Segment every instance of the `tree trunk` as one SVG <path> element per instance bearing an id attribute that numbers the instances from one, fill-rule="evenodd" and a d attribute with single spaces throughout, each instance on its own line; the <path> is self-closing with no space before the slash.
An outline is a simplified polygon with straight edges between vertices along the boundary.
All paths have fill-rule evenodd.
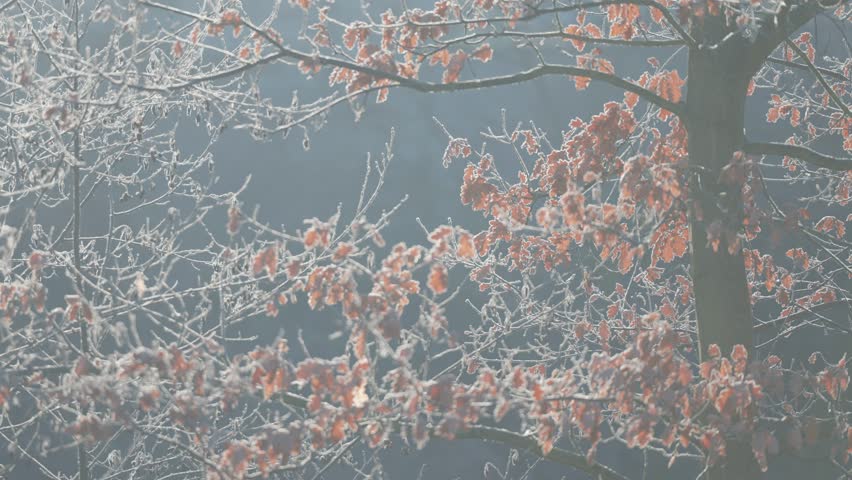
<path id="1" fill-rule="evenodd" d="M 706 355 L 708 346 L 716 343 L 724 355 L 729 355 L 734 344 L 742 344 L 751 350 L 752 344 L 752 323 L 750 295 L 741 250 L 729 252 L 728 240 L 724 234 L 720 235 L 718 249 L 708 243 L 708 229 L 716 226 L 735 231 L 741 226 L 742 212 L 741 194 L 739 186 L 732 187 L 719 181 L 721 172 L 744 143 L 743 125 L 744 107 L 748 79 L 737 70 L 743 70 L 736 60 L 738 56 L 713 50 L 701 49 L 690 54 L 687 89 L 689 166 L 694 172 L 692 186 L 694 206 L 691 217 L 691 256 L 699 339 L 702 356 Z"/>
<path id="2" fill-rule="evenodd" d="M 709 345 L 717 344 L 723 355 L 729 355 L 734 345 L 742 344 L 751 352 L 753 347 L 752 313 L 750 295 L 741 247 L 729 252 L 729 244 L 723 232 L 716 249 L 708 241 L 708 230 L 716 227 L 737 232 L 742 223 L 741 187 L 727 185 L 719 180 L 721 172 L 744 143 L 744 106 L 750 76 L 743 65 L 746 49 L 720 48 L 721 39 L 728 33 L 724 25 L 711 25 L 707 22 L 691 29 L 701 48 L 690 50 L 687 85 L 687 119 L 689 164 L 693 174 L 691 185 L 693 207 L 690 217 L 690 245 L 700 356 L 705 358 Z M 727 440 L 725 459 L 708 471 L 707 480 L 742 480 L 760 478 L 760 472 L 752 453 L 750 437 Z"/>

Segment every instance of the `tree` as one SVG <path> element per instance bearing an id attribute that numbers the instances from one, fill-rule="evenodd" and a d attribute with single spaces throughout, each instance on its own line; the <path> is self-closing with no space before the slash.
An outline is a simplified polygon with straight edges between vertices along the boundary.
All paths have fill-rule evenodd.
<path id="1" fill-rule="evenodd" d="M 328 1 L 268 2 L 264 19 L 233 1 L 204 2 L 196 10 L 150 0 L 97 2 L 9 1 L 0 5 L 4 196 L 0 394 L 0 435 L 11 447 L 7 470 L 36 467 L 50 479 L 63 474 L 51 454 L 75 446 L 77 479 L 122 478 L 148 471 L 179 478 L 239 479 L 293 473 L 319 477 L 339 462 L 368 477 L 379 457 L 353 454 L 386 448 L 393 439 L 421 449 L 433 438 L 497 441 L 599 478 L 630 478 L 608 465 L 599 445 L 620 444 L 693 465 L 706 478 L 757 478 L 773 454 L 816 458 L 848 477 L 852 442 L 845 351 L 782 359 L 775 347 L 784 338 L 816 329 L 849 341 L 850 244 L 845 230 L 852 183 L 849 44 L 817 55 L 816 24 L 848 32 L 847 2 L 614 0 L 583 2 L 471 0 L 381 11 L 365 6 L 362 19 L 337 19 Z M 320 128 L 329 109 L 347 103 L 357 115 L 398 89 L 437 93 L 525 84 L 544 75 L 567 78 L 579 91 L 601 82 L 617 92 L 592 119 L 569 119 L 559 142 L 531 124 L 487 130 L 481 150 L 448 129 L 444 164 L 468 158 L 459 197 L 488 221 L 483 231 L 448 224 L 429 227 L 423 245 L 386 245 L 381 233 L 398 209 L 376 214 L 373 207 L 394 154 L 392 138 L 380 159 L 369 161 L 358 205 L 292 232 L 273 227 L 239 202 L 239 192 L 218 193 L 209 144 L 188 153 L 178 146 L 182 119 L 194 117 L 213 143 L 226 127 L 248 130 L 259 140 Z M 339 313 L 340 356 L 318 359 L 285 335 L 273 341 L 238 337 L 239 325 L 268 320 L 297 302 Z M 262 92 L 266 66 L 291 64 L 309 78 L 329 81 L 330 94 L 278 106 Z M 766 121 L 789 136 L 784 142 L 752 137 L 744 124 L 747 98 L 769 98 Z M 528 50 L 531 66 L 475 79 L 472 69 L 513 46 Z M 626 48 L 655 53 L 635 75 L 623 74 L 606 53 Z M 450 305 L 467 301 L 474 323 L 460 333 L 446 313 Z M 303 17 L 302 29 L 275 30 L 276 18 Z M 87 225 L 87 218 L 106 218 L 106 226 Z"/>

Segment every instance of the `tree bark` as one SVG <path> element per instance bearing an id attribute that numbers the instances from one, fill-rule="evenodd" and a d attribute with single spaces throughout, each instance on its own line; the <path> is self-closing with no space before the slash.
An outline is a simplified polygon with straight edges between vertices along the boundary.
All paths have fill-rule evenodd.
<path id="1" fill-rule="evenodd" d="M 708 229 L 715 225 L 736 231 L 741 224 L 742 208 L 740 188 L 720 181 L 721 170 L 729 164 L 735 152 L 742 149 L 744 144 L 743 121 L 746 91 L 749 80 L 742 74 L 735 53 L 702 48 L 690 54 L 687 89 L 687 123 L 690 166 L 694 173 L 692 187 L 693 203 L 690 244 L 699 341 L 702 356 L 706 355 L 708 346 L 715 343 L 726 356 L 737 343 L 752 348 L 752 321 L 750 296 L 741 249 L 729 253 L 728 240 L 723 234 L 716 249 L 708 241 Z"/>
<path id="2" fill-rule="evenodd" d="M 747 89 L 751 75 L 743 62 L 749 53 L 747 49 L 723 45 L 722 39 L 730 32 L 722 22 L 705 21 L 693 25 L 690 31 L 700 47 L 690 51 L 687 84 L 687 110 L 686 121 L 688 133 L 689 163 L 693 175 L 691 183 L 692 207 L 690 218 L 690 247 L 700 355 L 706 357 L 709 345 L 718 344 L 723 355 L 729 355 L 734 345 L 743 344 L 750 352 L 753 348 L 753 328 L 750 295 L 741 247 L 729 252 L 729 240 L 722 233 L 716 249 L 708 240 L 708 229 L 718 228 L 738 232 L 742 224 L 741 186 L 720 182 L 721 171 L 744 146 L 744 110 Z M 742 480 L 760 478 L 760 472 L 752 453 L 750 438 L 727 439 L 726 456 L 708 470 L 707 480 Z"/>

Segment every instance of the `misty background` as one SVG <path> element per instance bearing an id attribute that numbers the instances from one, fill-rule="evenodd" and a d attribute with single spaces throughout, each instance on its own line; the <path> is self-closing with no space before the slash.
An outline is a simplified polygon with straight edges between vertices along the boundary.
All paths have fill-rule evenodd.
<path id="1" fill-rule="evenodd" d="M 245 130 L 226 129 L 213 147 L 218 194 L 239 189 L 250 176 L 250 182 L 239 198 L 245 212 L 259 206 L 258 220 L 294 233 L 306 218 L 329 219 L 341 203 L 345 219 L 354 209 L 362 183 L 368 152 L 378 157 L 384 150 L 392 128 L 395 132 L 394 159 L 387 174 L 379 207 L 389 209 L 407 195 L 407 201 L 383 234 L 389 246 L 401 241 L 410 244 L 427 242 L 417 218 L 429 229 L 449 221 L 475 232 L 486 226 L 482 215 L 462 205 L 458 195 L 465 161 L 458 160 L 445 169 L 441 161 L 448 138 L 434 120 L 439 120 L 453 136 L 467 137 L 475 150 L 486 140 L 479 133 L 490 128 L 500 130 L 504 111 L 510 130 L 517 122 L 532 122 L 547 133 L 551 142 L 557 145 L 574 117 L 586 119 L 599 112 L 606 101 L 622 101 L 623 91 L 593 80 L 589 89 L 577 92 L 572 78 L 551 76 L 513 86 L 442 94 L 425 94 L 393 88 L 386 103 L 377 105 L 372 94 L 365 103 L 366 109 L 358 122 L 347 105 L 333 108 L 321 130 L 310 129 L 306 149 L 302 129 L 293 129 L 287 139 L 278 136 L 259 143 Z M 588 479 L 582 472 L 524 455 L 507 470 L 508 448 L 476 440 L 431 440 L 425 450 L 411 453 L 395 436 L 389 449 L 380 451 L 387 479 L 560 479 Z M 239 327 L 241 335 L 268 339 L 301 331 L 315 356 L 328 357 L 340 354 L 340 343 L 327 340 L 340 320 L 334 310 L 311 312 L 304 302 L 284 308 L 276 318 L 258 318 Z M 289 104 L 294 90 L 305 103 L 328 93 L 327 69 L 308 79 L 292 66 L 272 65 L 259 70 L 261 93 L 277 104 Z M 666 470 L 665 460 L 639 451 L 602 446 L 597 458 L 619 472 L 637 478 L 695 478 L 694 465 Z M 467 79 L 523 70 L 539 63 L 530 48 L 519 49 L 506 42 L 492 42 L 494 57 L 490 64 L 467 64 L 461 77 Z M 765 123 L 768 96 L 759 94 L 749 98 L 746 122 L 748 138 L 761 141 L 784 141 L 783 127 Z M 677 49 L 607 48 L 606 52 L 620 74 L 635 78 L 649 55 L 665 60 Z M 787 460 L 772 458 L 768 478 L 829 478 L 816 464 Z M 192 152 L 209 140 L 189 117 L 180 121 L 178 147 Z M 285 33 L 302 27 L 302 10 L 285 6 L 275 28 Z M 340 19 L 356 18 L 362 2 L 340 0 L 330 5 L 330 15 Z M 449 329 L 461 333 L 473 315 L 462 304 L 448 311 Z M 826 24 L 817 38 L 817 56 L 840 45 L 839 35 Z M 248 10 L 264 18 L 272 2 L 252 0 L 243 2 Z M 103 231 L 104 217 L 83 215 L 83 230 Z M 330 480 L 353 478 L 345 467 L 333 467 L 322 477 Z M 514 178 L 515 159 L 496 159 L 506 177 Z M 389 7 L 400 10 L 400 2 L 376 0 L 369 9 L 378 13 Z M 36 469 L 18 468 L 15 478 L 39 478 Z M 670 62 L 685 77 L 685 51 Z M 802 343 L 788 347 L 795 353 L 808 355 L 814 348 Z M 195 1 L 163 2 L 193 10 Z M 408 1 L 409 6 L 427 6 L 429 1 Z M 572 51 L 569 42 L 556 46 Z M 370 455 L 356 449 L 353 455 Z M 142 224 L 146 219 L 139 217 L 132 220 Z M 638 476 L 646 464 L 645 477 Z M 73 472 L 72 462 L 64 471 Z M 562 19 L 571 24 L 571 15 Z M 327 352 L 317 348 L 327 344 Z"/>

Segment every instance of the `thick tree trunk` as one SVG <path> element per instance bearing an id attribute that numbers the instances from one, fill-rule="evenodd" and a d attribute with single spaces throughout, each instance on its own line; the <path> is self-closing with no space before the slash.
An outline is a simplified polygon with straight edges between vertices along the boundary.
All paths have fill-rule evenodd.
<path id="1" fill-rule="evenodd" d="M 694 202 L 691 214 L 690 243 L 698 333 L 701 357 L 705 357 L 709 346 L 716 343 L 724 355 L 729 355 L 734 345 L 741 344 L 751 351 L 753 346 L 752 314 L 750 296 L 741 249 L 730 249 L 724 233 L 715 249 L 708 241 L 708 231 L 715 225 L 735 231 L 741 226 L 742 206 L 740 188 L 720 182 L 720 174 L 744 143 L 744 105 L 750 76 L 743 64 L 745 52 L 740 49 L 706 48 L 705 45 L 719 45 L 721 38 L 726 34 L 724 26 L 702 24 L 699 28 L 693 28 L 693 35 L 703 46 L 690 52 L 687 89 L 687 117 L 689 164 L 694 173 L 691 191 Z M 760 478 L 760 473 L 751 450 L 750 438 L 729 439 L 726 446 L 726 455 L 721 464 L 708 470 L 707 480 L 742 480 Z"/>
<path id="2" fill-rule="evenodd" d="M 720 173 L 744 143 L 743 124 L 744 106 L 748 81 L 739 71 L 737 56 L 713 50 L 703 50 L 691 52 L 687 86 L 689 163 L 694 172 L 692 190 L 695 207 L 691 216 L 691 255 L 699 338 L 702 356 L 706 355 L 708 345 L 717 344 L 726 356 L 735 344 L 743 344 L 749 349 L 752 345 L 752 321 L 750 295 L 741 251 L 729 252 L 727 239 L 722 234 L 717 249 L 709 244 L 707 231 L 715 224 L 737 230 L 742 218 L 742 206 L 739 188 L 720 183 Z"/>

